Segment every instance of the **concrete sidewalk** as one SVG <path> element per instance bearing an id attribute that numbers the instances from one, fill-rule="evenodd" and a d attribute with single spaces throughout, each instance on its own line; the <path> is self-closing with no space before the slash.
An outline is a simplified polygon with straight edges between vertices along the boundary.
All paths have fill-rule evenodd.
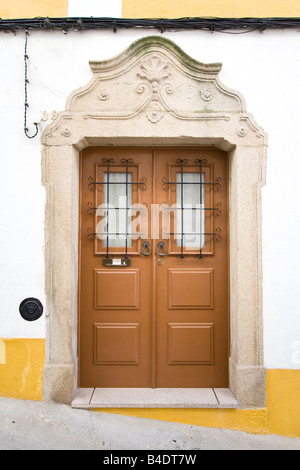
<path id="1" fill-rule="evenodd" d="M 300 450 L 300 438 L 291 438 L 274 435 L 254 435 L 239 431 L 208 428 L 162 421 L 109 414 L 89 410 L 73 409 L 66 405 L 10 399 L 0 397 L 0 450 L 147 450 L 171 450 L 175 451 L 208 450 Z"/>

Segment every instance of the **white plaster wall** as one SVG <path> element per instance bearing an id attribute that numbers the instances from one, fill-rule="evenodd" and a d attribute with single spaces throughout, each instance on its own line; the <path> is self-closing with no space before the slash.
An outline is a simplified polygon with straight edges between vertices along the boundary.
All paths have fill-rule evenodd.
<path id="1" fill-rule="evenodd" d="M 269 135 L 267 183 L 263 190 L 264 341 L 265 347 L 265 367 L 270 368 L 300 368 L 300 262 L 300 247 L 298 240 L 300 225 L 298 211 L 300 204 L 299 176 L 300 172 L 300 138 L 298 112 L 300 105 L 299 81 L 300 67 L 299 45 L 300 32 L 283 30 L 262 33 L 229 34 L 202 32 L 172 32 L 164 34 L 191 56 L 202 62 L 222 62 L 224 66 L 219 76 L 225 85 L 242 93 L 246 100 L 248 110 Z M 43 254 L 44 236 L 43 230 L 45 195 L 41 182 L 41 150 L 40 137 L 30 140 L 25 137 L 23 130 L 24 98 L 24 33 L 18 31 L 17 35 L 0 33 L 0 56 L 3 67 L 0 80 L 0 134 L 1 138 L 0 205 L 1 222 L 0 239 L 1 252 L 0 261 L 0 337 L 44 337 L 44 316 L 35 322 L 26 322 L 19 316 L 18 307 L 23 298 L 34 296 L 44 302 L 44 258 Z M 88 60 L 103 60 L 118 54 L 142 35 L 161 34 L 155 31 L 132 30 L 114 32 L 110 31 L 70 32 L 30 32 L 28 43 L 29 62 L 28 111 L 28 125 L 30 132 L 34 131 L 33 121 L 40 121 L 44 111 L 48 112 L 48 121 L 41 121 L 40 131 L 51 121 L 51 112 L 64 109 L 68 93 L 88 83 L 91 77 Z"/>

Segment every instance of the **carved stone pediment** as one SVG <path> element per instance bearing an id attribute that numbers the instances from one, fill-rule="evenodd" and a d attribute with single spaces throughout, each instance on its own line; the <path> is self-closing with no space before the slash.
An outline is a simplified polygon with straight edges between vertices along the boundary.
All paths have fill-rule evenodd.
<path id="1" fill-rule="evenodd" d="M 121 134 L 128 135 L 128 128 L 122 121 L 145 119 L 144 125 L 169 127 L 169 121 L 181 121 L 203 123 L 214 121 L 223 122 L 234 120 L 235 133 L 240 137 L 246 137 L 250 126 L 255 133 L 261 135 L 258 128 L 246 112 L 246 108 L 242 95 L 225 87 L 221 82 L 218 75 L 222 67 L 221 63 L 205 64 L 195 61 L 169 40 L 156 36 L 151 36 L 138 40 L 118 56 L 106 61 L 89 61 L 93 75 L 91 81 L 85 86 L 73 92 L 67 100 L 66 108 L 53 125 L 49 126 L 44 134 L 44 143 L 49 143 L 55 135 L 67 139 L 73 134 L 71 139 L 74 144 L 74 128 L 76 133 L 80 127 L 82 135 L 99 136 L 99 126 L 96 122 L 102 121 L 110 122 L 115 120 L 119 122 L 118 128 Z M 112 133 L 106 124 L 108 135 Z M 72 120 L 77 121 L 77 125 L 73 125 Z"/>
<path id="2" fill-rule="evenodd" d="M 158 40 L 153 38 L 148 49 L 138 47 L 141 41 L 121 56 L 118 61 L 107 62 L 106 67 L 96 62 L 90 62 L 91 68 L 94 73 L 92 82 L 78 94 L 69 101 L 69 110 L 75 112 L 86 112 L 88 116 L 103 118 L 131 118 L 144 111 L 151 123 L 157 123 L 168 112 L 179 119 L 226 119 L 229 112 L 242 112 L 242 103 L 240 98 L 228 90 L 224 90 L 218 81 L 217 74 L 221 68 L 220 64 L 207 65 L 191 63 L 186 57 L 172 47 L 168 50 L 160 45 Z"/>

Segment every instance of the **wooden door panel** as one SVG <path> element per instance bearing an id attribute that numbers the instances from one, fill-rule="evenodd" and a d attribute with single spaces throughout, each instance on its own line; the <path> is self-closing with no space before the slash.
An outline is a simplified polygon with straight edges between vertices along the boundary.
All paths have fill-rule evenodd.
<path id="1" fill-rule="evenodd" d="M 95 309 L 139 309 L 140 303 L 140 292 L 139 269 L 126 269 L 120 270 L 112 267 L 108 269 L 95 269 Z"/>
<path id="2" fill-rule="evenodd" d="M 213 309 L 213 301 L 214 295 L 213 291 L 214 287 L 213 276 L 213 269 L 193 268 L 169 268 L 168 273 L 169 283 L 168 281 L 169 302 L 168 309 Z"/>
<path id="3" fill-rule="evenodd" d="M 151 355 L 152 273 L 152 259 L 141 255 L 142 240 L 138 237 L 130 240 L 125 248 L 124 236 L 106 244 L 107 227 L 102 221 L 107 214 L 103 208 L 103 203 L 107 197 L 107 182 L 116 184 L 122 175 L 123 184 L 120 210 L 126 211 L 125 191 L 126 165 L 128 173 L 128 181 L 133 184 L 127 188 L 131 193 L 131 203 L 140 208 L 144 203 L 150 206 L 152 198 L 152 152 L 147 149 L 111 148 L 87 148 L 81 154 L 80 203 L 81 210 L 80 225 L 79 324 L 79 386 L 84 387 L 151 387 Z M 110 232 L 123 231 L 126 224 L 116 224 L 118 213 L 111 219 L 115 225 L 109 224 Z M 103 260 L 113 259 L 115 263 L 110 266 L 103 265 Z M 121 263 L 125 259 L 131 261 L 131 266 Z M 114 188 L 109 196 L 115 196 L 116 192 Z M 91 235 L 99 232 L 105 235 Z M 110 160 L 108 170 L 106 160 Z M 128 159 L 129 164 L 121 163 Z M 136 214 L 131 213 L 133 221 Z"/>
<path id="4" fill-rule="evenodd" d="M 84 387 L 192 387 L 228 387 L 228 262 L 227 191 L 227 154 L 216 149 L 172 148 L 149 149 L 145 148 L 87 148 L 81 154 L 80 207 L 79 326 L 79 386 Z M 123 184 L 127 184 L 120 189 L 123 201 L 119 209 L 125 211 L 124 196 L 135 206 L 136 212 L 129 212 L 131 219 L 120 218 L 112 224 L 104 220 L 109 211 L 103 211 L 103 202 L 113 199 L 116 206 L 116 191 L 107 192 L 107 183 Z M 152 207 L 160 207 L 159 220 L 152 221 Z M 141 253 L 144 240 L 148 241 L 151 254 L 148 248 Z M 157 251 L 159 240 L 164 242 L 165 250 Z M 128 232 L 136 230 L 138 235 L 128 239 Z M 117 241 L 111 242 L 111 232 L 117 232 Z M 120 234 L 126 225 L 126 243 Z M 196 202 L 197 208 L 188 206 L 192 201 Z M 158 227 L 158 231 L 151 231 L 152 226 Z M 103 260 L 112 260 L 104 265 Z"/>
<path id="5" fill-rule="evenodd" d="M 120 365 L 124 364 L 139 365 L 139 354 L 140 350 L 139 345 L 139 323 L 125 323 L 121 324 L 113 323 L 101 323 L 99 324 L 94 324 L 94 364 L 115 364 Z"/>
<path id="6" fill-rule="evenodd" d="M 177 208 L 169 213 L 169 231 L 161 229 L 160 236 L 165 241 L 167 253 L 156 266 L 157 291 L 156 298 L 156 387 L 228 387 L 228 261 L 227 210 L 227 155 L 216 149 L 179 149 L 157 149 L 155 153 L 156 184 L 155 191 L 156 203 L 174 207 L 177 200 Z M 194 229 L 190 239 L 194 242 L 188 246 L 189 239 L 183 236 L 178 241 L 178 236 L 190 231 L 193 225 L 191 214 L 189 224 L 184 223 L 184 213 L 181 218 L 182 226 L 176 220 L 176 214 L 182 210 L 192 210 L 184 201 L 191 202 L 195 197 L 194 211 L 202 211 L 202 216 L 194 220 Z M 203 187 L 202 193 L 198 190 L 196 184 Z M 197 239 L 195 233 L 201 233 Z"/>
<path id="7" fill-rule="evenodd" d="M 213 354 L 214 348 L 213 342 L 214 338 L 213 331 L 213 324 L 189 323 L 172 323 L 168 325 L 168 364 L 170 365 L 174 364 L 181 365 L 213 364 Z"/>

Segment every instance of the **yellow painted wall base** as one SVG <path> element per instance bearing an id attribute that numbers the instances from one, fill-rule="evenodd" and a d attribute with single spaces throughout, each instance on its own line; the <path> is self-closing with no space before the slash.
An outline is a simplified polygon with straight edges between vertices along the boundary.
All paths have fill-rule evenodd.
<path id="1" fill-rule="evenodd" d="M 186 424 L 199 426 L 237 430 L 255 434 L 268 434 L 267 419 L 267 413 L 265 409 L 243 410 L 217 409 L 169 409 L 165 408 L 159 409 L 115 409 L 100 409 L 94 410 L 101 412 L 147 418 Z"/>
<path id="2" fill-rule="evenodd" d="M 0 339 L 0 395 L 6 397 L 33 400 L 42 400 L 42 375 L 44 362 L 45 344 L 45 339 L 15 339 Z"/>
<path id="3" fill-rule="evenodd" d="M 275 434 L 293 437 L 300 437 L 300 370 L 292 370 L 270 369 L 267 373 L 267 399 L 266 408 L 260 409 L 152 409 L 145 408 L 133 409 L 99 409 L 95 411 L 155 419 L 200 426 L 238 430 L 256 434 Z M 0 395 L 6 397 L 33 400 L 42 400 L 42 383 L 45 347 L 45 339 L 0 339 Z"/>
<path id="4" fill-rule="evenodd" d="M 268 422 L 269 433 L 286 435 L 292 437 L 300 437 L 300 370 L 275 370 L 267 370 L 267 400 Z"/>
<path id="5" fill-rule="evenodd" d="M 287 370 L 273 369 L 267 371 L 267 399 L 266 408 L 262 409 L 146 409 L 98 409 L 97 411 L 148 418 L 200 426 L 238 430 L 250 433 L 259 434 L 276 434 L 291 437 L 300 437 L 300 370 Z"/>

